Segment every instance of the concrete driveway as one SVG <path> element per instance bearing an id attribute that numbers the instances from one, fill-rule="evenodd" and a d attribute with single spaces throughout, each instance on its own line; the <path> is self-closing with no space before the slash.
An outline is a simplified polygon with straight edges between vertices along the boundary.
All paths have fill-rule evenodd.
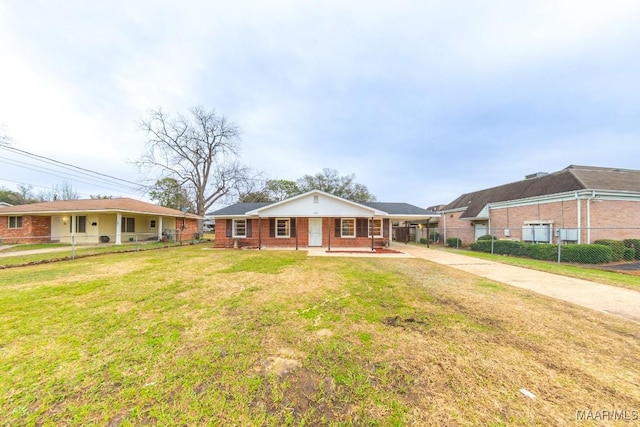
<path id="1" fill-rule="evenodd" d="M 568 277 L 480 259 L 436 249 L 393 243 L 392 248 L 423 259 L 454 268 L 512 286 L 530 290 L 547 296 L 562 300 L 595 310 L 640 322 L 640 291 L 601 284 L 585 280 Z"/>

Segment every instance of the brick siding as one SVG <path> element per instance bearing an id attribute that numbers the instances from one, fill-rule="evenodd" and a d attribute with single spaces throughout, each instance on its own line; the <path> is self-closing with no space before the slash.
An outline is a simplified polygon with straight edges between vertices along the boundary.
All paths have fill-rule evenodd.
<path id="1" fill-rule="evenodd" d="M 268 217 L 260 220 L 256 219 L 250 219 L 252 232 L 251 237 L 239 238 L 227 237 L 226 230 L 228 221 L 233 221 L 230 219 L 216 219 L 216 223 L 215 246 L 221 248 L 233 248 L 236 241 L 239 248 L 255 248 L 284 247 L 295 248 L 296 246 L 305 248 L 309 246 L 309 218 L 299 218 L 292 220 L 296 223 L 296 233 L 297 237 L 290 237 L 286 238 L 270 236 L 270 225 Z M 359 237 L 347 238 L 335 237 L 335 218 L 322 218 L 322 247 L 362 247 L 371 247 L 371 237 Z M 374 237 L 374 246 L 380 247 L 385 245 L 389 242 L 389 237 Z"/>
<path id="2" fill-rule="evenodd" d="M 9 218 L 5 216 L 0 218 L 0 239 L 2 244 L 15 244 L 38 243 L 45 243 L 50 242 L 51 228 L 51 221 L 50 217 L 40 216 L 22 216 L 22 228 L 8 228 Z"/>

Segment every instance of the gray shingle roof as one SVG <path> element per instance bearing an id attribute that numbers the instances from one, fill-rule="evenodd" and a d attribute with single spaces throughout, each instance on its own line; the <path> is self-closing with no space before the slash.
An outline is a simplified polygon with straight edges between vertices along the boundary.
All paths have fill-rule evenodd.
<path id="1" fill-rule="evenodd" d="M 640 192 L 640 171 L 636 170 L 570 165 L 565 169 L 552 173 L 470 193 L 464 194 L 442 208 L 444 210 L 466 209 L 460 218 L 475 218 L 487 204 L 563 193 L 584 190 L 603 190 Z"/>
<path id="2" fill-rule="evenodd" d="M 243 215 L 250 211 L 266 206 L 274 203 L 270 202 L 257 202 L 255 203 L 237 203 L 215 211 L 208 213 L 207 216 L 228 216 Z"/>
<path id="3" fill-rule="evenodd" d="M 387 213 L 391 215 L 426 215 L 431 213 L 435 214 L 434 212 L 430 212 L 423 208 L 418 207 L 407 203 L 383 202 L 364 202 L 360 204 L 370 207 Z"/>
<path id="4" fill-rule="evenodd" d="M 406 203 L 369 202 L 360 203 L 360 204 L 375 209 L 385 212 L 391 215 L 422 215 L 435 214 L 435 212 L 431 212 L 419 207 Z M 228 216 L 243 215 L 250 211 L 272 204 L 273 203 L 237 203 L 207 214 L 209 216 Z"/>

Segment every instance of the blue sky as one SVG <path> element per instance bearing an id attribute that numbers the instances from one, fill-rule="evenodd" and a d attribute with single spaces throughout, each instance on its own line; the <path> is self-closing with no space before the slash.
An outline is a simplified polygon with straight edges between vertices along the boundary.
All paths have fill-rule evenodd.
<path id="1" fill-rule="evenodd" d="M 640 169 L 640 1 L 393 1 L 179 1 L 42 1 L 0 0 L 0 125 L 14 141 L 14 147 L 132 181 L 140 178 L 130 162 L 143 152 L 145 136 L 135 125 L 150 107 L 180 113 L 197 104 L 225 115 L 242 129 L 242 161 L 273 179 L 294 179 L 329 168 L 352 174 L 381 201 L 404 201 L 423 207 L 452 201 L 460 194 L 523 179 L 524 175 L 540 171 L 552 172 L 573 164 Z M 18 181 L 31 184 L 38 190 L 64 180 L 0 162 L 0 185 L 12 189 Z M 123 189 L 96 188 L 67 179 L 84 196 L 91 194 L 136 195 Z"/>

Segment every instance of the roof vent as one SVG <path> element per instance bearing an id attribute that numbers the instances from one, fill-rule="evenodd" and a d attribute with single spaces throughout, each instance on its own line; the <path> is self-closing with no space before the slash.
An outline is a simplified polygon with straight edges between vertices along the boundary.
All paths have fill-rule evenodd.
<path id="1" fill-rule="evenodd" d="M 525 179 L 530 179 L 542 177 L 548 175 L 548 172 L 539 172 L 531 174 L 525 176 Z"/>

